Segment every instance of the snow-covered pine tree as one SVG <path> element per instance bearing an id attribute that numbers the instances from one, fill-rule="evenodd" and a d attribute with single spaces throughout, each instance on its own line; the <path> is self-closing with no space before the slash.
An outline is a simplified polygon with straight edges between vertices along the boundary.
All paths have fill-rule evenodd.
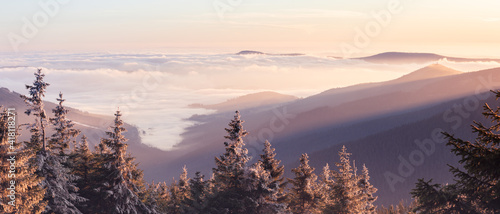
<path id="1" fill-rule="evenodd" d="M 290 211 L 295 214 L 305 214 L 320 213 L 320 209 L 322 205 L 322 197 L 320 188 L 316 181 L 317 180 L 317 176 L 314 172 L 315 169 L 309 165 L 309 158 L 307 154 L 302 154 L 300 161 L 300 165 L 296 168 L 292 169 L 292 171 L 296 176 L 292 179 L 287 179 L 292 186 L 289 188 L 289 192 L 287 196 L 288 206 Z"/>
<path id="2" fill-rule="evenodd" d="M 31 137 L 30 142 L 25 142 L 29 151 L 36 153 L 36 157 L 30 160 L 31 165 L 37 167 L 36 175 L 44 178 L 40 184 L 46 190 L 44 200 L 48 202 L 44 212 L 48 213 L 52 212 L 57 213 L 80 213 L 74 204 L 85 200 L 76 194 L 77 189 L 72 183 L 74 179 L 73 175 L 69 174 L 69 170 L 61 164 L 66 161 L 65 157 L 53 154 L 47 146 L 46 143 L 45 131 L 47 124 L 47 116 L 44 108 L 44 104 L 42 99 L 45 95 L 45 88 L 50 85 L 43 80 L 44 75 L 39 68 L 35 74 L 35 80 L 33 85 L 25 85 L 29 92 L 29 96 L 21 95 L 28 107 L 28 109 L 24 112 L 28 115 L 34 114 L 36 123 L 27 125 L 31 133 Z"/>
<path id="3" fill-rule="evenodd" d="M 156 213 L 156 211 L 148 208 L 139 198 L 140 188 L 137 184 L 138 180 L 142 180 L 142 172 L 137 170 L 137 165 L 133 162 L 134 158 L 127 154 L 127 145 L 125 142 L 128 140 L 121 134 L 127 130 L 123 126 L 120 111 L 116 111 L 114 125 L 110 128 L 113 130 L 106 132 L 108 138 L 102 140 L 99 146 L 99 156 L 98 160 L 101 165 L 96 173 L 98 181 L 102 183 L 97 184 L 95 189 L 98 193 L 104 193 L 104 198 L 95 198 L 93 206 L 100 209 L 99 212 L 106 213 Z M 98 197 L 103 195 L 96 195 Z"/>
<path id="4" fill-rule="evenodd" d="M 270 188 L 278 190 L 278 198 L 273 202 L 278 202 L 278 199 L 283 196 L 286 184 L 283 177 L 284 173 L 284 166 L 280 165 L 281 161 L 275 158 L 276 155 L 275 150 L 272 146 L 270 142 L 266 140 L 264 145 L 263 154 L 260 155 L 261 159 L 260 158 L 259 163 L 263 168 L 263 169 L 267 171 L 271 177 L 271 181 L 269 186 Z M 268 199 L 271 200 L 273 199 Z"/>
<path id="5" fill-rule="evenodd" d="M 247 201 L 248 205 L 246 209 L 246 213 L 285 213 L 287 207 L 285 203 L 278 202 L 278 198 L 280 195 L 279 188 L 270 175 L 269 171 L 265 170 L 260 163 L 256 163 L 251 167 L 247 168 L 245 177 L 246 183 L 246 196 L 245 200 Z"/>
<path id="6" fill-rule="evenodd" d="M 359 189 L 357 183 L 358 179 L 356 175 L 356 171 L 351 164 L 349 157 L 351 154 L 347 152 L 347 150 L 344 145 L 339 153 L 340 158 L 340 162 L 336 164 L 338 171 L 333 171 L 332 176 L 335 181 L 331 190 L 328 194 L 330 198 L 335 203 L 325 206 L 325 210 L 328 212 L 343 214 L 358 213 L 362 213 L 361 208 Z"/>
<path id="7" fill-rule="evenodd" d="M 82 192 L 89 201 L 86 202 L 84 208 L 81 209 L 88 213 L 99 213 L 108 209 L 110 204 L 105 201 L 109 195 L 108 189 L 110 185 L 109 176 L 111 164 L 109 163 L 112 155 L 111 149 L 101 140 L 94 148 L 94 152 L 92 152 L 91 158 L 89 162 L 85 163 L 80 163 L 80 161 L 76 161 L 76 168 L 87 168 L 86 163 L 91 168 L 88 175 L 89 179 L 86 181 L 76 183 L 81 186 Z M 85 173 L 81 170 L 76 169 L 80 172 L 77 173 L 79 174 Z M 88 185 L 88 188 L 84 187 Z"/>
<path id="8" fill-rule="evenodd" d="M 32 85 L 26 85 L 26 87 L 29 91 L 29 96 L 21 95 L 21 97 L 25 102 L 29 106 L 25 112 L 28 116 L 32 114 L 35 116 L 35 123 L 31 124 L 27 126 L 30 130 L 31 134 L 31 140 L 27 143 L 28 149 L 36 152 L 40 150 L 45 150 L 46 144 L 45 129 L 47 125 L 47 116 L 44 107 L 43 98 L 45 94 L 46 87 L 51 84 L 44 82 L 45 74 L 42 73 L 42 69 L 38 69 L 34 74 L 35 76 L 35 80 Z"/>
<path id="9" fill-rule="evenodd" d="M 166 182 L 162 182 L 158 184 L 154 187 L 155 189 L 157 198 L 156 199 L 157 209 L 156 209 L 158 213 L 167 213 L 168 209 L 168 204 L 170 200 L 170 190 Z M 196 213 L 198 212 L 193 212 Z"/>
<path id="10" fill-rule="evenodd" d="M 61 156 L 53 153 L 50 149 L 39 151 L 38 158 L 40 167 L 37 173 L 45 178 L 42 181 L 42 187 L 46 189 L 44 200 L 48 202 L 44 213 L 57 213 L 78 214 L 82 213 L 75 205 L 87 200 L 77 194 L 78 189 L 74 183 L 76 176 L 71 174 L 70 170 L 63 165 L 66 160 L 65 156 Z"/>
<path id="11" fill-rule="evenodd" d="M 189 180 L 190 180 L 187 175 L 187 168 L 184 166 L 178 182 L 174 180 L 171 185 L 170 188 L 170 198 L 167 213 L 187 213 L 185 208 L 187 208 L 185 204 L 186 200 L 190 198 L 191 191 L 190 189 Z"/>
<path id="12" fill-rule="evenodd" d="M 209 199 L 209 203 L 210 213 L 246 213 L 245 201 L 246 195 L 244 184 L 245 178 L 245 171 L 247 163 L 250 159 L 247 154 L 248 150 L 242 147 L 245 145 L 243 139 L 248 133 L 243 129 L 241 117 L 238 111 L 236 110 L 234 118 L 229 124 L 229 128 L 224 129 L 228 132 L 228 135 L 224 137 L 230 141 L 224 143 L 226 152 L 219 157 L 215 158 L 217 168 L 213 168 L 214 178 L 214 194 Z"/>
<path id="13" fill-rule="evenodd" d="M 207 206 L 207 198 L 209 194 L 210 196 L 210 191 L 208 187 L 208 182 L 204 180 L 204 176 L 200 172 L 196 172 L 195 177 L 189 180 L 190 196 L 190 197 L 185 199 L 185 206 L 186 213 L 203 213 Z"/>
<path id="14" fill-rule="evenodd" d="M 60 155 L 65 155 L 65 150 L 68 149 L 71 142 L 74 138 L 80 134 L 80 130 L 74 128 L 74 123 L 66 117 L 66 116 L 69 111 L 62 105 L 65 100 L 62 93 L 59 93 L 59 98 L 56 99 L 59 103 L 57 107 L 51 111 L 55 114 L 55 118 L 50 118 L 49 120 L 54 127 L 55 132 L 50 139 L 48 144 L 49 148 Z"/>
<path id="15" fill-rule="evenodd" d="M 330 168 L 329 164 L 327 163 L 323 168 L 323 169 L 322 173 L 320 177 L 321 177 L 319 188 L 323 198 L 323 208 L 324 213 L 329 213 L 329 207 L 333 207 L 337 202 L 334 194 L 333 191 L 335 185 L 335 181 L 333 179 L 333 173 Z"/>
<path id="16" fill-rule="evenodd" d="M 11 214 L 38 214 L 44 211 L 47 203 L 43 200 L 45 191 L 40 185 L 42 179 L 35 174 L 36 167 L 28 163 L 28 161 L 34 158 L 34 153 L 21 144 L 17 142 L 18 132 L 14 129 L 15 136 L 9 136 L 9 125 L 8 114 L 6 110 L 0 107 L 0 157 L 2 161 L 0 163 L 0 191 L 2 194 L 0 197 L 0 213 Z M 15 157 L 15 197 L 15 204 L 8 204 L 11 200 L 9 196 L 10 190 L 6 190 L 11 186 L 12 177 L 9 178 L 10 163 L 9 159 L 14 155 L 8 152 L 16 152 Z M 11 142 L 16 142 L 13 144 L 15 148 L 11 148 Z"/>
<path id="17" fill-rule="evenodd" d="M 69 163 L 70 169 L 72 174 L 76 176 L 75 184 L 78 189 L 78 193 L 80 196 L 88 199 L 87 203 L 81 203 L 77 204 L 77 208 L 83 213 L 92 213 L 92 210 L 88 208 L 94 196 L 93 191 L 94 187 L 94 175 L 97 167 L 96 165 L 95 156 L 90 150 L 88 144 L 87 139 L 85 135 L 83 135 L 80 142 L 77 144 L 75 146 L 69 155 Z"/>
<path id="18" fill-rule="evenodd" d="M 181 207 L 182 199 L 180 191 L 181 193 L 181 191 L 178 184 L 175 179 L 172 179 L 172 183 L 169 185 L 169 189 L 170 195 L 169 199 L 167 203 L 167 208 L 165 213 L 182 213 Z"/>
<path id="19" fill-rule="evenodd" d="M 368 173 L 368 169 L 364 163 L 363 165 L 362 174 L 358 176 L 358 182 L 357 184 L 359 189 L 360 199 L 361 212 L 365 214 L 373 214 L 376 212 L 376 208 L 377 208 L 374 204 L 378 197 L 373 195 L 377 192 L 377 188 L 373 187 L 369 181 L 370 178 Z"/>
<path id="20" fill-rule="evenodd" d="M 60 93 L 59 106 L 52 111 L 56 114 L 56 118 L 49 119 L 55 126 L 55 133 L 50 140 L 48 146 L 45 145 L 45 137 L 44 124 L 40 123 L 40 129 L 42 132 L 42 146 L 41 150 L 37 151 L 36 164 L 38 167 L 37 174 L 45 179 L 42 180 L 42 187 L 46 189 L 44 200 L 48 202 L 44 213 L 81 213 L 75 204 L 81 203 L 86 200 L 77 194 L 78 189 L 74 183 L 76 176 L 71 174 L 67 166 L 67 155 L 63 149 L 67 148 L 63 145 L 67 144 L 71 137 L 74 137 L 80 132 L 72 128 L 73 125 L 71 121 L 67 120 L 65 116 L 68 111 L 62 106 L 63 100 Z M 43 80 L 43 74 L 36 73 L 37 79 L 30 90 L 30 94 L 37 94 L 31 92 L 31 90 L 39 90 L 35 86 L 44 84 L 39 82 Z M 39 113 L 34 113 L 34 115 L 39 115 L 39 120 L 44 121 L 46 116 L 44 110 L 38 110 L 37 107 L 33 107 L 34 111 Z M 32 138 L 38 138 L 38 134 L 37 131 L 32 132 Z M 32 103 L 37 103 L 36 99 L 25 98 Z M 40 104 L 39 108 L 43 109 L 43 101 L 39 100 Z M 36 95 L 32 97 L 42 97 L 43 93 Z M 30 112 L 28 109 L 27 114 Z"/>

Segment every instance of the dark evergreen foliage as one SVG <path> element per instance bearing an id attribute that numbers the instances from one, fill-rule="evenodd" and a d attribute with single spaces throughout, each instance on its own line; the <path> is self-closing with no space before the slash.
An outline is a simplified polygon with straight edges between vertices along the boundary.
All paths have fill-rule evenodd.
<path id="1" fill-rule="evenodd" d="M 289 179 L 289 183 L 293 186 L 289 188 L 288 198 L 287 202 L 290 210 L 293 213 L 301 214 L 312 213 L 318 213 L 322 205 L 322 193 L 317 182 L 317 176 L 314 172 L 314 168 L 309 166 L 308 154 L 303 154 L 300 159 L 300 166 L 296 168 L 292 169 L 292 171 L 295 175 L 294 179 Z"/>
<path id="2" fill-rule="evenodd" d="M 452 152 L 462 159 L 458 162 L 463 166 L 459 167 L 450 166 L 450 170 L 454 175 L 456 179 L 456 184 L 447 185 L 431 184 L 431 181 L 419 180 L 411 194 L 417 199 L 417 205 L 416 210 L 425 213 L 500 213 L 500 167 L 500 133 L 500 107 L 493 109 L 485 103 L 483 116 L 491 121 L 490 127 L 476 121 L 472 126 L 472 132 L 477 134 L 476 140 L 473 142 L 463 140 L 448 133 L 444 133 L 448 141 L 447 145 L 452 147 Z M 500 98 L 500 91 L 495 92 L 497 99 Z"/>

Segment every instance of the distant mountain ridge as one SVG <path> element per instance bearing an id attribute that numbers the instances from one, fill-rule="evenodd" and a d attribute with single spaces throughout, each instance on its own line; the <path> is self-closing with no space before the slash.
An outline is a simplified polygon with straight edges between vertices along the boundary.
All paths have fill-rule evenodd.
<path id="1" fill-rule="evenodd" d="M 401 77 L 392 81 L 392 82 L 396 82 L 398 83 L 415 81 L 434 78 L 462 74 L 463 72 L 441 65 L 436 63 L 417 70 Z"/>
<path id="2" fill-rule="evenodd" d="M 195 108 L 199 108 L 212 109 L 219 111 L 233 111 L 236 109 L 240 110 L 252 108 L 257 107 L 263 107 L 275 105 L 293 101 L 300 98 L 290 95 L 280 94 L 280 93 L 269 91 L 265 91 L 261 92 L 250 94 L 245 95 L 231 99 L 221 103 L 213 104 L 197 104 L 199 103 L 189 105 L 189 107 Z"/>
<path id="3" fill-rule="evenodd" d="M 448 60 L 458 62 L 470 62 L 475 61 L 488 62 L 492 61 L 496 62 L 500 62 L 500 59 L 478 58 L 468 58 L 452 57 L 440 55 L 432 53 L 422 53 L 400 52 L 385 52 L 374 55 L 365 57 L 353 58 L 354 59 L 362 60 L 373 63 L 388 64 L 398 64 L 421 63 L 430 63 L 438 61 L 446 58 Z"/>

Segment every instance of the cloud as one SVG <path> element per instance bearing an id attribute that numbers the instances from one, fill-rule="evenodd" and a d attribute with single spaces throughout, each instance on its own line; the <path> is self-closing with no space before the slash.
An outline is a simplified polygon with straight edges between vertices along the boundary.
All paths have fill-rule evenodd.
<path id="1" fill-rule="evenodd" d="M 466 72 L 475 71 L 500 67 L 500 63 L 495 61 L 478 61 L 462 62 L 458 62 L 449 60 L 446 58 L 439 60 L 438 63 L 454 69 Z"/>

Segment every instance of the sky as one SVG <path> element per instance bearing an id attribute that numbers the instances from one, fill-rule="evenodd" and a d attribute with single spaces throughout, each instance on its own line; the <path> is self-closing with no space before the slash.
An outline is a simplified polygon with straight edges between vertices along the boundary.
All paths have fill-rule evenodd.
<path id="1" fill-rule="evenodd" d="M 3 0 L 0 16 L 0 52 L 63 51 L 145 50 L 152 49 L 178 51 L 233 51 L 245 49 L 282 52 L 321 52 L 343 57 L 362 56 L 387 51 L 432 52 L 445 55 L 475 57 L 500 57 L 500 22 L 500 1 L 490 0 L 467 1 L 437 0 L 369 0 L 346 1 L 332 0 L 276 0 L 272 1 L 258 0 L 158 0 L 143 1 L 133 0 L 86 1 L 66 0 L 9 1 Z"/>

